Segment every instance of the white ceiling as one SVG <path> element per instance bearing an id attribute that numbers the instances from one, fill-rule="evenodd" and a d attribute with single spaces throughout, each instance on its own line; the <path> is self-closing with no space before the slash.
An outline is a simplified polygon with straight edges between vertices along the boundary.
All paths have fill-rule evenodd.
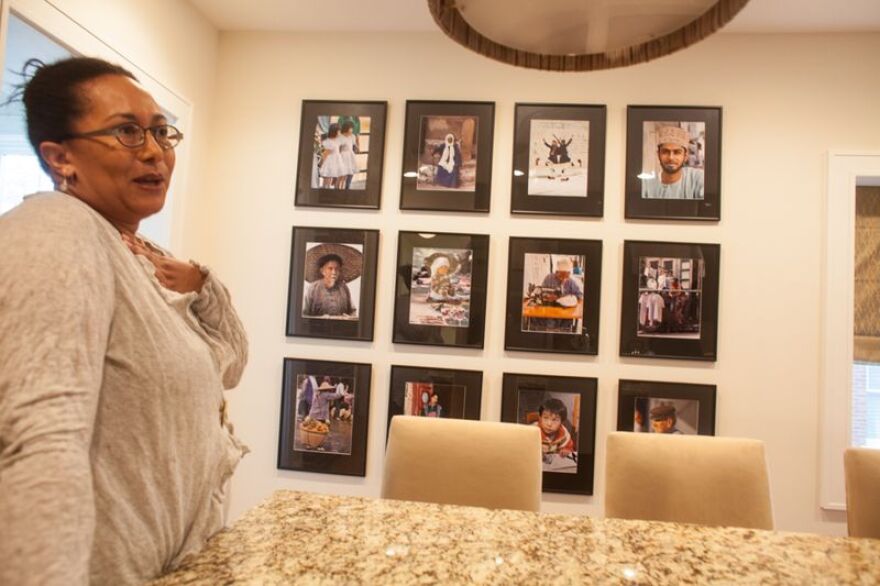
<path id="1" fill-rule="evenodd" d="M 315 31 L 361 31 L 365 32 L 388 31 L 438 31 L 429 12 L 426 0 L 206 0 L 189 0 L 202 14 L 220 30 Z M 738 16 L 724 28 L 722 32 L 821 32 L 880 31 L 880 0 L 751 0 Z"/>

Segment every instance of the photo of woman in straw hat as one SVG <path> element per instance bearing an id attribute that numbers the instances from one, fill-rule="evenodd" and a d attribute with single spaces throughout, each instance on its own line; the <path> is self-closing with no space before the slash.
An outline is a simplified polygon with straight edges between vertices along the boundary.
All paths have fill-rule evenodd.
<path id="1" fill-rule="evenodd" d="M 356 244 L 307 242 L 306 249 L 304 280 L 304 291 L 302 313 L 303 317 L 345 320 L 358 320 L 357 308 L 360 300 L 360 279 L 363 267 L 363 245 Z"/>

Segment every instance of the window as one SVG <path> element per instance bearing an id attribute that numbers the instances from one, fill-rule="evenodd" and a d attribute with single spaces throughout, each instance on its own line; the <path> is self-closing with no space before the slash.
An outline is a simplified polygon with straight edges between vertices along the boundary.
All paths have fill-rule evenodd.
<path id="1" fill-rule="evenodd" d="M 0 112 L 0 215 L 19 204 L 23 196 L 38 191 L 51 190 L 54 184 L 43 171 L 27 137 L 23 104 L 19 100 L 8 102 L 17 84 L 22 81 L 19 74 L 25 62 L 34 57 L 47 63 L 70 56 L 71 52 L 11 12 L 7 29 L 3 82 Z"/>

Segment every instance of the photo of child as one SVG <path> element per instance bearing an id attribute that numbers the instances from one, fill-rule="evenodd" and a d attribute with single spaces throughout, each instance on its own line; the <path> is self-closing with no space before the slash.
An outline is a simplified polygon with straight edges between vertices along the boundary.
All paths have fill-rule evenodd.
<path id="1" fill-rule="evenodd" d="M 444 418 L 464 418 L 464 411 L 466 395 L 466 387 L 462 385 L 436 384 L 428 382 L 405 382 L 404 407 L 403 413 L 407 415 Z"/>
<path id="2" fill-rule="evenodd" d="M 332 115 L 317 116 L 313 147 L 314 151 L 311 188 L 342 190 L 366 190 L 370 127 L 370 117 L 364 116 Z"/>
<path id="3" fill-rule="evenodd" d="M 294 451 L 313 451 L 347 455 L 351 455 L 352 433 L 352 421 L 354 410 L 355 382 L 353 378 L 315 374 L 315 375 L 297 375 L 296 408 L 296 424 L 294 428 Z"/>
<path id="4" fill-rule="evenodd" d="M 700 339 L 702 286 L 704 275 L 704 264 L 701 259 L 681 258 L 639 257 L 639 283 L 637 333 L 638 337 L 693 339 Z"/>
<path id="5" fill-rule="evenodd" d="M 414 247 L 412 265 L 413 269 L 410 292 L 410 303 L 409 324 L 430 325 L 468 328 L 470 320 L 470 300 L 473 250 L 467 249 L 449 249 Z"/>
<path id="6" fill-rule="evenodd" d="M 552 120 L 531 119 L 530 125 L 529 143 L 530 147 L 528 189 L 528 195 L 547 196 L 587 197 L 587 180 L 590 121 Z"/>
<path id="7" fill-rule="evenodd" d="M 580 406 L 580 395 L 576 393 L 554 392 L 529 389 L 519 389 L 517 396 L 517 413 L 519 423 L 537 426 L 540 430 L 543 456 L 543 470 L 547 472 L 577 474 L 577 453 Z"/>
<path id="8" fill-rule="evenodd" d="M 474 192 L 476 188 L 478 116 L 422 116 L 420 120 L 418 176 L 416 186 L 417 190 L 446 190 Z"/>

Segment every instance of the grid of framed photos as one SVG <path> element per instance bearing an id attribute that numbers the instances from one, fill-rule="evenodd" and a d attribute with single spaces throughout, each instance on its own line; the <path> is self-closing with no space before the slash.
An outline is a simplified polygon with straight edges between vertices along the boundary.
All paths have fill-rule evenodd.
<path id="1" fill-rule="evenodd" d="M 719 244 L 626 240 L 623 249 L 619 354 L 624 357 L 716 361 L 721 250 Z M 510 236 L 508 250 L 504 350 L 591 356 L 598 355 L 603 242 L 599 240 Z M 654 221 L 719 221 L 721 213 L 721 107 L 627 106 L 625 218 Z M 392 341 L 396 344 L 430 345 L 482 350 L 488 311 L 489 234 L 399 231 L 397 247 Z M 598 218 L 603 217 L 607 107 L 587 104 L 519 103 L 515 104 L 510 214 Z M 495 106 L 494 102 L 408 100 L 406 104 L 399 210 L 484 214 L 490 211 Z M 286 357 L 284 364 L 278 468 L 363 477 L 365 473 L 372 365 Z M 285 334 L 369 343 L 373 341 L 380 231 L 337 227 L 293 226 Z M 307 207 L 380 209 L 387 102 L 303 100 L 294 204 Z M 503 374 L 501 420 L 538 426 L 541 433 L 545 491 L 589 495 L 593 493 L 598 383 L 595 378 L 565 375 L 566 362 L 556 361 L 558 375 Z M 619 380 L 617 430 L 634 432 L 715 435 L 715 385 Z M 387 422 L 395 415 L 481 419 L 483 372 L 470 370 L 396 365 L 391 367 Z"/>

